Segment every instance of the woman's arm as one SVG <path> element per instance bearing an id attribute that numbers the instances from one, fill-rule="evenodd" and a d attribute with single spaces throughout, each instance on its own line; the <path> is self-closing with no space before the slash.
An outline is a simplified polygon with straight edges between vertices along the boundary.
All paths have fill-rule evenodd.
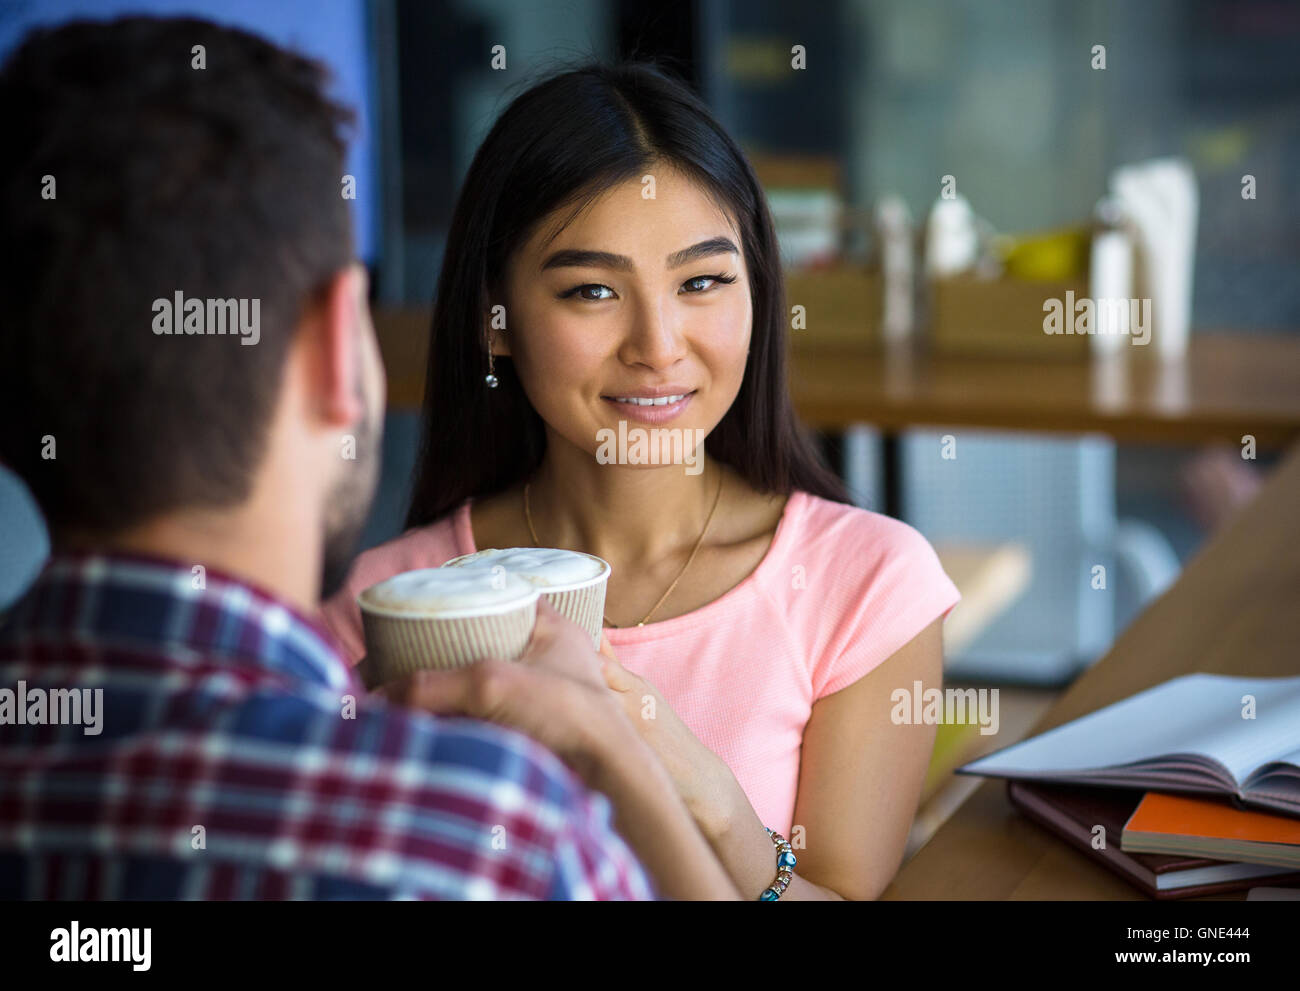
<path id="1" fill-rule="evenodd" d="M 804 732 L 794 825 L 803 827 L 804 848 L 793 850 L 798 862 L 791 882 L 781 899 L 826 899 L 871 900 L 879 896 L 898 871 L 937 733 L 935 725 L 895 725 L 891 719 L 891 694 L 900 686 L 913 693 L 916 680 L 925 688 L 942 687 L 941 619 L 937 619 L 910 642 L 855 683 L 816 702 Z M 711 844 L 745 898 L 754 898 L 775 879 L 774 846 L 738 784 L 729 790 L 732 812 L 713 822 L 700 822 Z"/>

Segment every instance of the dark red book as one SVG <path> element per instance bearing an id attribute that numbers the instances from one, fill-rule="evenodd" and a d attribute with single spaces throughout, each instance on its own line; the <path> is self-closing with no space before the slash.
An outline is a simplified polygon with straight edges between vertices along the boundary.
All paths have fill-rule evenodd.
<path id="1" fill-rule="evenodd" d="M 1151 898 L 1174 899 L 1230 892 L 1260 886 L 1292 886 L 1300 884 L 1300 872 L 1275 866 L 1191 857 L 1122 852 L 1120 842 L 1124 827 L 1147 792 L 1140 790 L 1031 783 L 1021 780 L 1009 780 L 1007 789 L 1010 801 L 1029 818 L 1132 883 Z M 1104 827 L 1105 848 L 1094 848 L 1095 826 Z"/>

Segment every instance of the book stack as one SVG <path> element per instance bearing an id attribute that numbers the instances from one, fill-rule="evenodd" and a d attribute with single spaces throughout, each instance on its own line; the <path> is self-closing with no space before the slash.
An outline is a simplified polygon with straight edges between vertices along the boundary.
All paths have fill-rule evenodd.
<path id="1" fill-rule="evenodd" d="M 1155 898 L 1183 898 L 1267 885 L 1300 886 L 1300 678 L 1251 679 L 1199 674 L 1178 678 L 965 765 L 956 772 L 1007 778 L 1009 799 L 1024 814 Z"/>

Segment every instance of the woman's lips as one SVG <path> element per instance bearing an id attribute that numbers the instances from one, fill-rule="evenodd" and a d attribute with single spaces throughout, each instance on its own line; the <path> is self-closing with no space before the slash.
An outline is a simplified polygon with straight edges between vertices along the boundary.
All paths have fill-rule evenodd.
<path id="1" fill-rule="evenodd" d="M 641 405 L 634 403 L 624 403 L 608 397 L 601 397 L 606 404 L 618 413 L 621 418 L 648 424 L 661 424 L 672 420 L 679 416 L 692 400 L 696 391 L 692 391 L 676 402 L 662 405 Z"/>

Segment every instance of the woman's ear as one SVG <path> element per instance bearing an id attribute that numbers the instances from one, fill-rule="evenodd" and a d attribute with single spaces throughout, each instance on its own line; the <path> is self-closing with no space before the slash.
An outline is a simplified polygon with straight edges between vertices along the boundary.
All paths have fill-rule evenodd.
<path id="1" fill-rule="evenodd" d="M 507 323 L 506 310 L 504 304 L 494 300 L 490 306 L 485 328 L 489 344 L 489 351 L 495 356 L 510 356 L 511 352 L 507 330 Z"/>

